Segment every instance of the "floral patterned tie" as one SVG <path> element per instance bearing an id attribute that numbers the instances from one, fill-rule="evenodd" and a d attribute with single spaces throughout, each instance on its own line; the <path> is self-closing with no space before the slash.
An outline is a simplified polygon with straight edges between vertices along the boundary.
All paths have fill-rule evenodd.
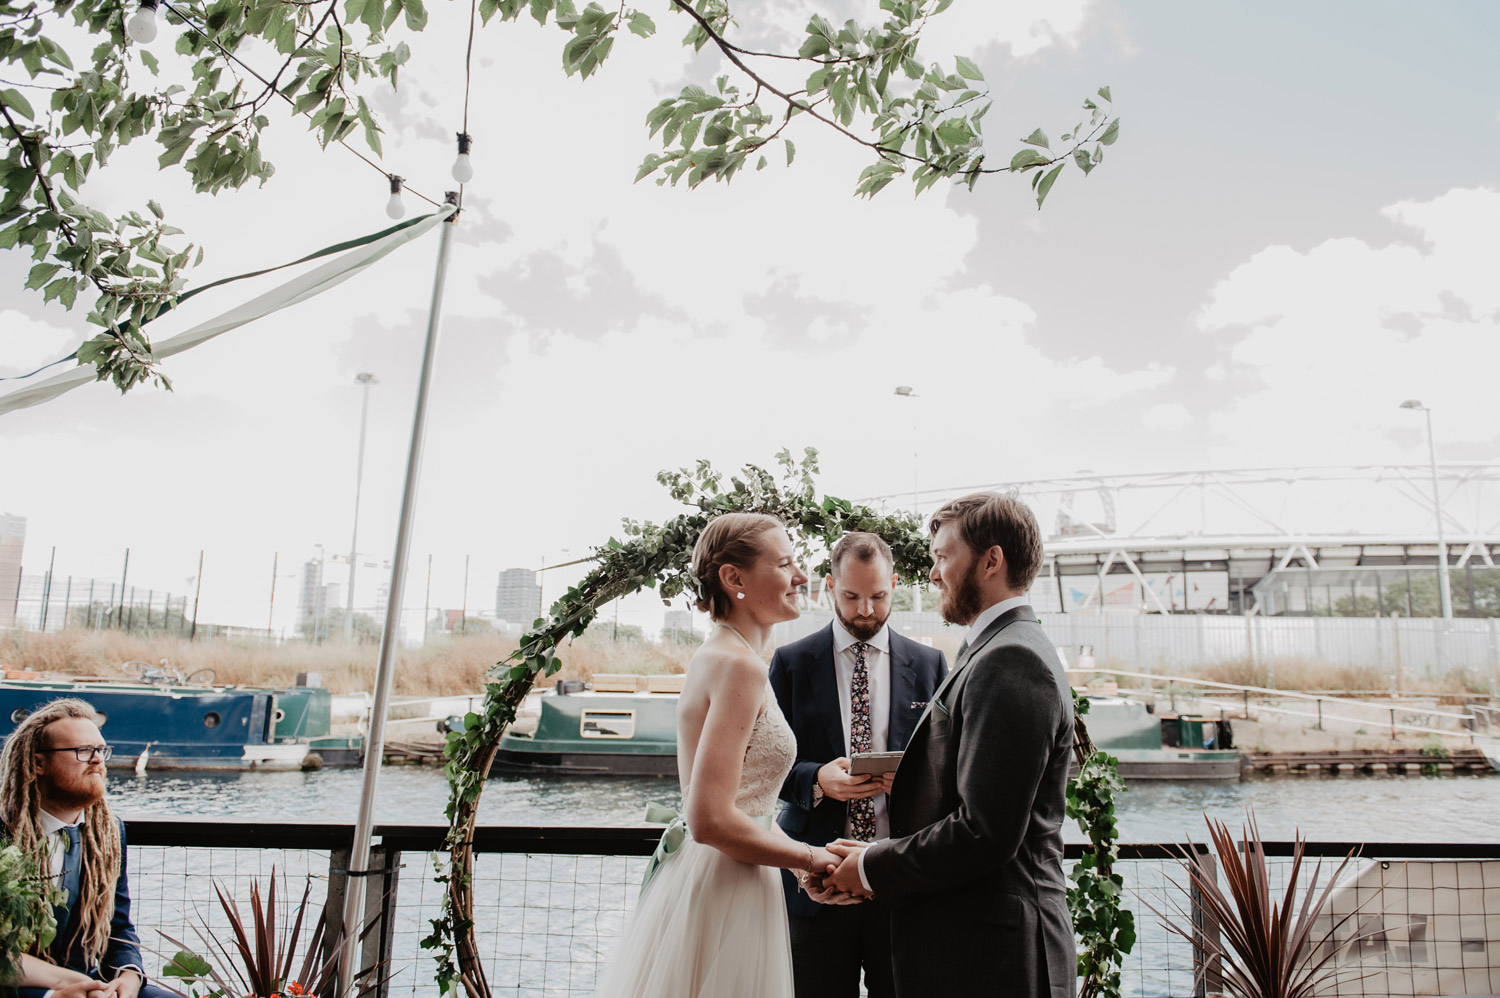
<path id="1" fill-rule="evenodd" d="M 851 754 L 871 751 L 870 699 L 866 654 L 870 646 L 863 641 L 852 645 L 855 652 L 855 666 L 851 683 L 850 746 Z M 852 838 L 867 842 L 875 840 L 876 834 L 873 797 L 849 800 L 848 817 Z"/>

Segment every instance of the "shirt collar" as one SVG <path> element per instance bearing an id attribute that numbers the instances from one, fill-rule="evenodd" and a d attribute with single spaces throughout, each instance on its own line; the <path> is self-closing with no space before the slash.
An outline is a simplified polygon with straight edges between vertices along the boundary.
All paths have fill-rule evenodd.
<path id="1" fill-rule="evenodd" d="M 44 835 L 51 835 L 69 827 L 75 827 L 81 822 L 66 822 L 45 810 L 39 810 L 39 825 Z"/>
<path id="2" fill-rule="evenodd" d="M 833 623 L 834 650 L 836 654 L 840 654 L 847 650 L 860 640 L 851 634 L 839 619 L 835 616 Z M 889 654 L 889 625 L 882 625 L 880 631 L 865 643 L 871 647 L 883 653 Z"/>
<path id="3" fill-rule="evenodd" d="M 1003 614 L 1011 610 L 1028 604 L 1028 598 L 1025 594 L 1005 599 L 989 607 L 980 613 L 971 625 L 965 637 L 967 644 L 972 647 L 977 641 L 987 627 Z"/>

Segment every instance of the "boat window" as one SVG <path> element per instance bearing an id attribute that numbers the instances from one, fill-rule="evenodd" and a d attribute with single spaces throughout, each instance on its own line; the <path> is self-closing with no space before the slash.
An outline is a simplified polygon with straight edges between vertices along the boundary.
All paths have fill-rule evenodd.
<path id="1" fill-rule="evenodd" d="M 221 720 L 220 715 L 216 712 L 211 711 L 205 714 L 203 721 L 205 727 L 210 728 L 215 728 L 220 724 Z"/>
<path id="2" fill-rule="evenodd" d="M 581 737 L 586 738 L 633 738 L 635 725 L 635 711 L 631 711 L 584 709 L 581 714 Z"/>
<path id="3" fill-rule="evenodd" d="M 24 720 L 29 714 L 29 710 L 19 707 L 11 711 L 10 718 L 12 722 L 18 724 Z"/>

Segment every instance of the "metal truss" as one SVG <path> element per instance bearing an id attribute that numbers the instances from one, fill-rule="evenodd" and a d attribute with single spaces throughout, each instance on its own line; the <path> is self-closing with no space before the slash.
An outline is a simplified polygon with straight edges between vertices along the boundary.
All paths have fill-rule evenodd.
<path id="1" fill-rule="evenodd" d="M 1046 530 L 1047 570 L 1055 575 L 1132 573 L 1164 612 L 1142 573 L 1162 570 L 1239 572 L 1249 582 L 1295 566 L 1303 568 L 1437 564 L 1437 534 L 1427 465 L 1369 465 L 1197 470 L 1126 474 L 1091 474 L 921 490 L 915 494 L 921 509 L 930 512 L 948 500 L 975 491 L 1010 491 L 1029 504 Z M 1472 562 L 1494 567 L 1500 551 L 1500 463 L 1446 463 L 1437 468 L 1451 563 L 1460 568 Z M 911 507 L 912 492 L 862 499 L 875 508 Z"/>

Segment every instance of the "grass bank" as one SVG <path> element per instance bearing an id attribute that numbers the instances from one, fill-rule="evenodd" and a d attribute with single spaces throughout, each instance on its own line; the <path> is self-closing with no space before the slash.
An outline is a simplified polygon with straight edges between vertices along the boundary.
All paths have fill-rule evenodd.
<path id="1" fill-rule="evenodd" d="M 131 660 L 167 661 L 183 675 L 206 667 L 214 670 L 217 683 L 275 687 L 291 685 L 299 672 L 319 673 L 324 687 L 338 693 L 372 690 L 379 650 L 375 644 L 331 642 L 320 645 L 292 642 L 281 644 L 217 640 L 192 642 L 177 637 L 132 635 L 124 632 L 72 630 L 54 634 L 17 632 L 0 638 L 0 668 L 69 675 L 118 676 L 121 663 Z M 444 695 L 476 692 L 483 686 L 485 670 L 517 649 L 517 641 L 492 632 L 433 639 L 425 647 L 398 652 L 394 691 L 398 695 Z M 606 635 L 587 634 L 558 650 L 564 666 L 559 678 L 590 679 L 596 672 L 664 673 L 685 671 L 693 646 L 633 641 L 611 642 Z"/>

